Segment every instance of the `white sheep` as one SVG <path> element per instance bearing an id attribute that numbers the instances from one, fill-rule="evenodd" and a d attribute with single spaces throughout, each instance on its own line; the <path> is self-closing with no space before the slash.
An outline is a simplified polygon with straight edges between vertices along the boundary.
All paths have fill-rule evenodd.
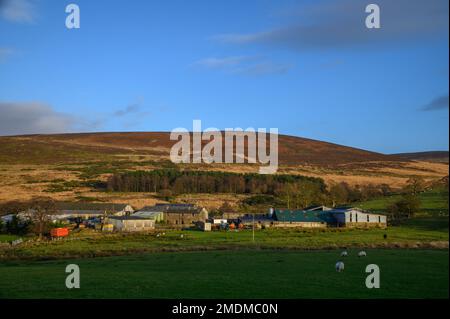
<path id="1" fill-rule="evenodd" d="M 338 261 L 335 266 L 337 272 L 341 272 L 344 271 L 344 263 L 342 261 Z"/>
<path id="2" fill-rule="evenodd" d="M 180 238 L 184 238 L 184 234 L 182 234 L 181 233 Z"/>
<path id="3" fill-rule="evenodd" d="M 341 254 L 341 257 L 347 257 L 348 256 L 348 252 L 347 251 L 343 251 Z"/>
<path id="4" fill-rule="evenodd" d="M 358 257 L 366 257 L 367 255 L 368 254 L 364 251 L 360 251 L 358 254 Z"/>

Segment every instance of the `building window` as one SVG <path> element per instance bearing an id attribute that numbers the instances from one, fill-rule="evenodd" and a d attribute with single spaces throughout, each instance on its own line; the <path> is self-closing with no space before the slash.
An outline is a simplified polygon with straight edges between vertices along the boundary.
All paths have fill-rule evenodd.
<path id="1" fill-rule="evenodd" d="M 355 221 L 358 222 L 358 213 L 356 213 L 355 216 Z"/>
<path id="2" fill-rule="evenodd" d="M 351 212 L 350 215 L 350 222 L 353 222 L 353 216 Z"/>
<path id="3" fill-rule="evenodd" d="M 378 220 L 380 224 L 381 222 L 381 216 L 378 216 Z"/>
<path id="4" fill-rule="evenodd" d="M 367 222 L 370 222 L 370 219 L 368 214 L 367 217 Z"/>

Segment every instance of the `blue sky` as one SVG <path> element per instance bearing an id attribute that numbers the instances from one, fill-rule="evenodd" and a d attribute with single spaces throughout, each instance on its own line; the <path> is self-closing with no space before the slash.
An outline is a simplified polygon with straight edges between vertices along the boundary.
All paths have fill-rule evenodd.
<path id="1" fill-rule="evenodd" d="M 381 29 L 366 29 L 364 22 L 367 15 L 364 10 L 369 1 L 352 0 L 332 1 L 274 1 L 262 0 L 240 1 L 122 1 L 90 0 L 66 1 L 36 0 L 0 0 L 0 135 L 86 131 L 169 131 L 178 127 L 192 128 L 192 120 L 200 119 L 204 128 L 211 127 L 222 129 L 233 127 L 278 128 L 280 133 L 316 139 L 386 153 L 434 150 L 448 150 L 449 117 L 448 112 L 448 0 L 376 1 L 381 10 Z M 65 26 L 65 6 L 70 3 L 79 4 L 81 16 L 81 28 L 68 30 Z"/>

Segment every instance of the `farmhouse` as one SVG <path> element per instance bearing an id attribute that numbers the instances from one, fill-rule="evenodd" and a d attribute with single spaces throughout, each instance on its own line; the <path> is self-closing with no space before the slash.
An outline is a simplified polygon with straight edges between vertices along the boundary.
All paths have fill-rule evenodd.
<path id="1" fill-rule="evenodd" d="M 154 220 L 133 216 L 112 216 L 105 219 L 105 224 L 109 224 L 113 225 L 114 230 L 126 232 L 144 232 L 153 230 L 155 227 L 155 222 Z"/>

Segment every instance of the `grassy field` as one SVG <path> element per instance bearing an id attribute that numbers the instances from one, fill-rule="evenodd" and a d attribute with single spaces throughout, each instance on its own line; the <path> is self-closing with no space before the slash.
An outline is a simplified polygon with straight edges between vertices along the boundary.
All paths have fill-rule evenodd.
<path id="1" fill-rule="evenodd" d="M 448 193 L 441 189 L 437 189 L 437 190 L 425 192 L 420 194 L 419 197 L 421 201 L 421 208 L 419 213 L 412 219 L 402 225 L 406 227 L 418 229 L 448 232 L 449 224 Z M 401 198 L 401 195 L 390 196 L 381 198 L 359 203 L 356 206 L 373 211 L 386 212 L 386 208 L 392 203 Z"/>
<path id="2" fill-rule="evenodd" d="M 57 241 L 35 242 L 27 242 L 14 247 L 8 247 L 0 248 L 0 260 L 29 259 L 52 259 L 107 256 L 149 252 L 172 251 L 210 250 L 221 249 L 294 249 L 333 249 L 347 247 L 380 248 L 448 248 L 449 231 L 437 230 L 429 230 L 404 226 L 385 229 L 335 229 L 313 230 L 291 229 L 268 229 L 255 231 L 255 242 L 252 241 L 252 230 L 236 231 L 203 232 L 199 231 L 166 231 L 164 236 L 157 237 L 157 233 L 145 234 L 102 234 L 94 231 L 86 230 L 79 233 L 74 233 L 67 239 Z M 387 235 L 386 240 L 383 235 Z"/>
<path id="3" fill-rule="evenodd" d="M 350 250 L 350 256 L 344 259 L 346 269 L 342 274 L 335 271 L 334 266 L 340 255 L 340 250 L 326 251 L 260 251 L 256 250 L 161 253 L 69 260 L 21 262 L 8 262 L 0 264 L 0 298 L 448 298 L 448 250 L 367 250 L 368 254 L 364 259 L 356 256 L 357 250 Z M 81 289 L 68 290 L 65 286 L 65 266 L 71 262 L 80 266 Z M 365 267 L 372 262 L 380 267 L 381 289 L 367 289 L 365 285 Z"/>
<path id="4" fill-rule="evenodd" d="M 7 243 L 20 238 L 20 236 L 14 235 L 4 234 L 0 234 L 0 243 Z"/>
<path id="5" fill-rule="evenodd" d="M 431 216 L 448 215 L 448 193 L 444 192 L 441 188 L 437 190 L 425 192 L 420 194 L 419 197 L 421 201 L 421 211 L 419 216 Z M 401 195 L 393 195 L 371 200 L 365 202 L 357 203 L 358 207 L 375 211 L 386 211 L 386 208 L 392 203 L 401 198 Z"/>

